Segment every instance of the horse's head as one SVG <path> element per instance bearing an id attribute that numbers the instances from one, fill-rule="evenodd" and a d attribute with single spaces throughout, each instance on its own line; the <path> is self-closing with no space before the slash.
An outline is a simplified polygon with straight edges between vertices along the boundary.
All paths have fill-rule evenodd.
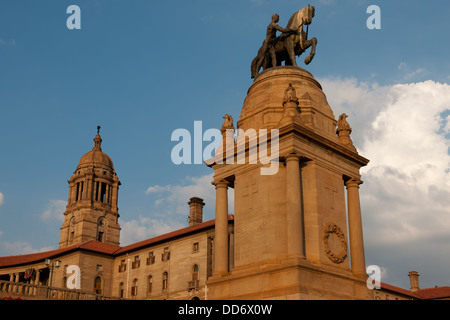
<path id="1" fill-rule="evenodd" d="M 308 7 L 306 7 L 293 14 L 290 19 L 286 27 L 287 28 L 295 29 L 299 28 L 302 24 L 304 25 L 308 25 L 312 23 L 312 20 L 315 14 L 315 7 L 313 6 L 308 5 Z"/>
<path id="2" fill-rule="evenodd" d="M 313 18 L 315 14 L 315 7 L 313 6 L 308 5 L 308 7 L 304 8 L 303 20 L 304 24 L 307 25 L 311 24 Z"/>

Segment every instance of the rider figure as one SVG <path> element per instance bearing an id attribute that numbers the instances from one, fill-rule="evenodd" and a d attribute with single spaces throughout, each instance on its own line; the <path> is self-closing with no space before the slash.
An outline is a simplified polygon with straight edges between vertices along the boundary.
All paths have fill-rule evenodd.
<path id="1" fill-rule="evenodd" d="M 263 43 L 260 57 L 257 63 L 256 67 L 257 73 L 260 68 L 263 61 L 268 51 L 271 57 L 272 62 L 272 66 L 275 67 L 277 63 L 276 60 L 276 55 L 274 45 L 274 41 L 276 37 L 276 31 L 287 33 L 294 33 L 298 31 L 293 29 L 286 29 L 281 27 L 277 24 L 279 21 L 279 15 L 275 13 L 272 17 L 272 20 L 268 27 L 267 26 L 266 38 Z"/>

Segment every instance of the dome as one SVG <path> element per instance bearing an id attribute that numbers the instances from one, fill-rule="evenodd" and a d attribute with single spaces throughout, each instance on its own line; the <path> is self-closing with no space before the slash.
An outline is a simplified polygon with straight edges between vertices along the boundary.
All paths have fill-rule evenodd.
<path id="1" fill-rule="evenodd" d="M 289 86 L 293 87 L 299 100 L 300 116 L 305 126 L 331 140 L 337 141 L 336 130 L 336 121 L 332 110 L 328 103 L 325 95 L 319 82 L 307 71 L 299 67 L 291 66 L 278 66 L 264 71 L 259 74 L 249 88 L 243 105 L 238 123 L 238 128 L 245 130 L 252 129 L 274 129 L 279 128 L 279 122 L 283 116 L 284 110 L 283 103 L 286 91 Z"/>
<path id="2" fill-rule="evenodd" d="M 102 139 L 98 133 L 94 139 L 94 145 L 93 149 L 82 156 L 79 162 L 77 169 L 88 166 L 105 167 L 109 169 L 114 170 L 113 162 L 109 156 L 101 150 L 101 145 Z"/>

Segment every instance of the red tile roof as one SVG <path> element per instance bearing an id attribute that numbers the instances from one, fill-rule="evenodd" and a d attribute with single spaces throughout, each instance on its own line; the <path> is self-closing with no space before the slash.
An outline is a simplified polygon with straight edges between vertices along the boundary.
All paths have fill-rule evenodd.
<path id="1" fill-rule="evenodd" d="M 45 260 L 47 258 L 51 258 L 73 251 L 80 250 L 84 250 L 101 253 L 109 255 L 115 255 L 120 254 L 137 249 L 163 241 L 166 241 L 181 236 L 208 228 L 212 227 L 216 224 L 214 219 L 199 224 L 195 226 L 184 228 L 132 244 L 122 247 L 99 242 L 92 240 L 79 244 L 77 244 L 63 248 L 44 252 L 29 254 L 13 256 L 0 257 L 0 267 L 6 267 L 33 263 Z M 229 215 L 228 220 L 230 221 L 234 219 L 234 215 Z"/>
<path id="2" fill-rule="evenodd" d="M 199 224 L 195 226 L 189 227 L 184 228 L 158 236 L 151 238 L 135 243 L 125 246 L 119 249 L 115 254 L 120 254 L 147 246 L 174 238 L 181 236 L 197 231 L 212 227 L 215 225 L 215 219 L 214 219 Z M 234 220 L 234 215 L 228 215 L 228 221 Z"/>
<path id="3" fill-rule="evenodd" d="M 450 298 L 450 287 L 448 286 L 443 286 L 441 287 L 437 287 L 424 289 L 420 289 L 414 293 L 419 296 L 422 299 L 429 299 Z"/>
<path id="4" fill-rule="evenodd" d="M 448 286 L 437 287 L 424 289 L 419 290 L 414 292 L 391 285 L 385 283 L 381 283 L 381 289 L 388 290 L 400 294 L 408 296 L 414 299 L 422 299 L 420 300 L 435 299 L 450 298 L 450 287 Z"/>
<path id="5" fill-rule="evenodd" d="M 92 240 L 90 241 L 54 250 L 30 254 L 21 255 L 13 256 L 0 257 L 0 267 L 4 267 L 18 265 L 27 264 L 45 260 L 46 258 L 50 258 L 58 256 L 62 254 L 70 252 L 79 249 L 108 254 L 112 254 L 120 248 L 119 246 L 97 242 L 97 241 Z"/>
<path id="6" fill-rule="evenodd" d="M 388 290 L 396 293 L 399 294 L 405 295 L 415 299 L 418 299 L 421 298 L 414 293 L 409 290 L 408 290 L 398 287 L 385 283 L 381 282 L 381 289 Z"/>

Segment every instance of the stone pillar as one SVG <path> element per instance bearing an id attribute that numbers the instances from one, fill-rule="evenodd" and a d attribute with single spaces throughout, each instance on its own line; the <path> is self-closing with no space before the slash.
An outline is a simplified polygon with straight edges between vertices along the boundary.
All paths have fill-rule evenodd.
<path id="1" fill-rule="evenodd" d="M 298 155 L 294 154 L 286 155 L 286 170 L 287 192 L 287 251 L 289 256 L 296 256 L 301 258 L 305 258 L 305 249 L 304 234 L 301 192 L 300 185 L 301 185 L 300 176 L 300 160 Z"/>
<path id="2" fill-rule="evenodd" d="M 110 184 L 106 184 L 105 200 L 105 201 L 106 204 L 110 204 L 110 196 L 109 198 L 110 190 L 110 186 L 111 188 Z"/>
<path id="3" fill-rule="evenodd" d="M 221 180 L 214 183 L 216 190 L 216 201 L 215 224 L 215 270 L 214 275 L 224 275 L 228 273 L 228 197 L 227 193 L 229 184 L 226 180 Z"/>
<path id="4" fill-rule="evenodd" d="M 121 184 L 117 176 L 114 176 L 113 180 L 112 189 L 111 206 L 111 210 L 113 213 L 117 213 L 118 211 L 118 191 L 119 187 Z"/>
<path id="5" fill-rule="evenodd" d="M 361 180 L 351 179 L 346 182 L 348 207 L 348 217 L 350 241 L 351 266 L 353 274 L 365 276 L 366 274 L 365 264 L 364 247 L 362 224 L 360 204 L 359 193 L 359 185 L 363 183 Z"/>
<path id="6" fill-rule="evenodd" d="M 10 283 L 9 286 L 8 291 L 10 294 L 13 290 L 13 284 L 15 276 L 15 274 L 13 273 L 11 274 L 10 275 L 10 281 L 9 279 Z"/>

